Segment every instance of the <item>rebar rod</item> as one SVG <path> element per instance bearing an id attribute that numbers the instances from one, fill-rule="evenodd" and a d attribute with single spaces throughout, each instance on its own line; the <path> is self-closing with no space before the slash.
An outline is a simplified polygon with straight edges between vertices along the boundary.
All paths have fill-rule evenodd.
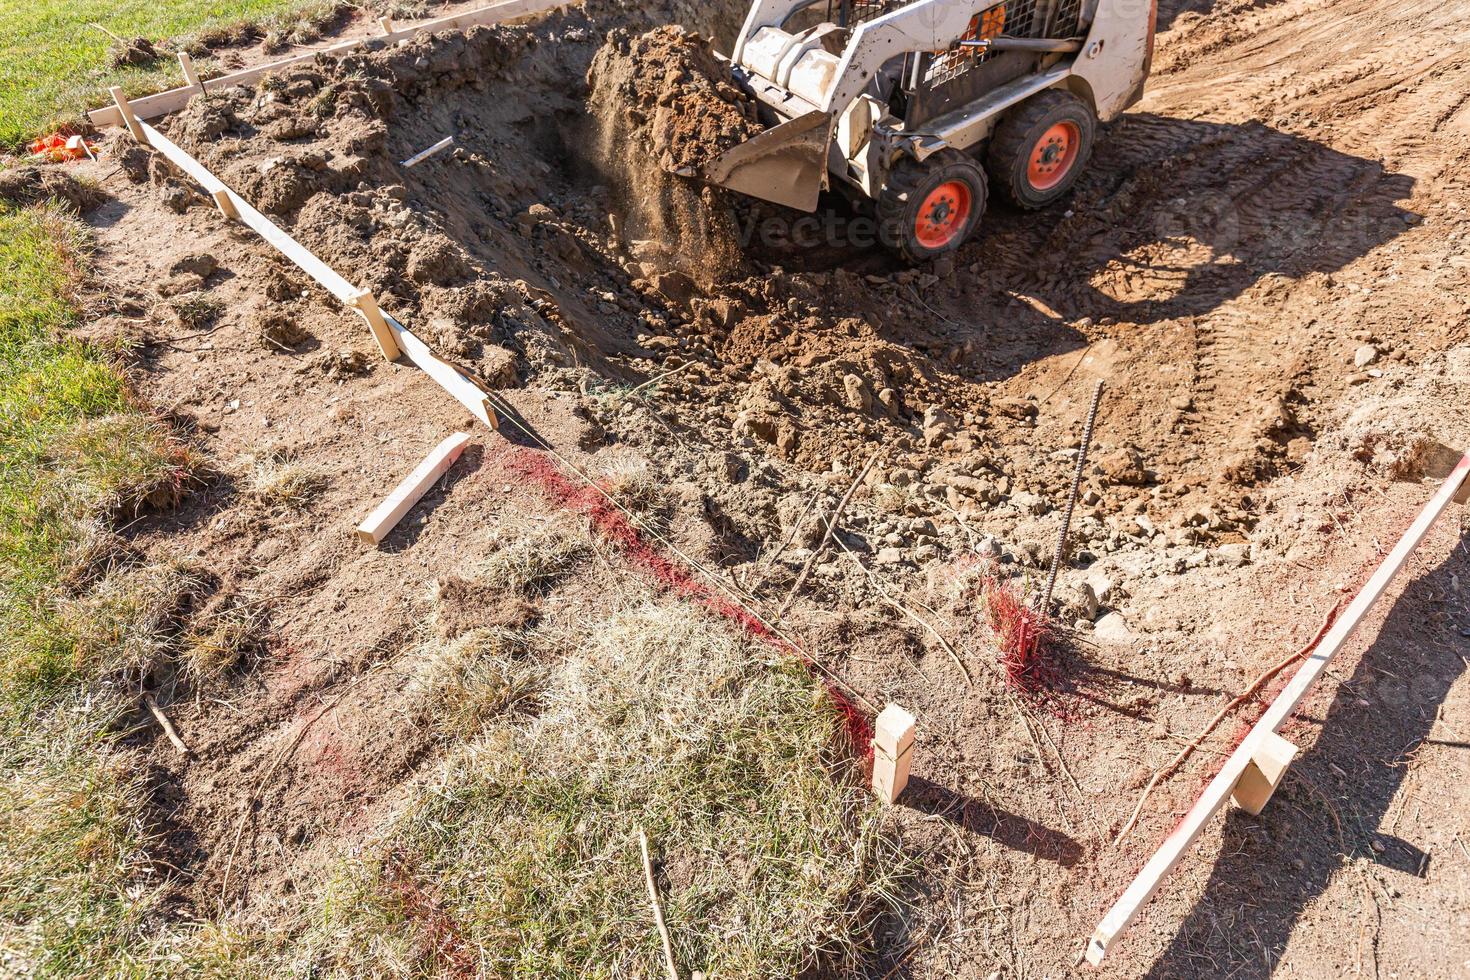
<path id="1" fill-rule="evenodd" d="M 1051 601 L 1059 569 L 1069 536 L 1070 525 L 1079 494 L 1089 449 L 1105 383 L 1100 379 L 1096 385 L 1082 436 L 1070 491 L 1039 611 L 1046 616 L 1051 616 Z"/>

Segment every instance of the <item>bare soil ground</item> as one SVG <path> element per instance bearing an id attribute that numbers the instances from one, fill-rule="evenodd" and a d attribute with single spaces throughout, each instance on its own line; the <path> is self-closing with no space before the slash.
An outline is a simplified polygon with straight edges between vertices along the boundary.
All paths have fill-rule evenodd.
<path id="1" fill-rule="evenodd" d="M 596 1 L 531 25 L 446 35 L 294 71 L 261 87 L 198 100 L 165 130 L 442 352 L 499 386 L 537 434 L 600 479 L 649 465 L 664 489 L 667 539 L 768 610 L 780 605 L 816 539 L 809 500 L 826 513 L 875 449 L 881 458 L 784 626 L 871 701 L 898 700 L 920 716 L 914 781 L 889 826 L 917 859 L 909 914 L 882 921 L 871 959 L 844 968 L 865 976 L 1056 976 L 1071 969 L 1096 920 L 1183 811 L 1252 715 L 1233 720 L 1156 793 L 1121 847 L 1112 844 L 1149 776 L 1223 703 L 1306 638 L 1386 552 L 1469 435 L 1470 45 L 1454 5 L 1403 0 L 1163 3 L 1156 75 L 1143 103 L 1109 128 L 1075 197 L 1039 215 L 993 209 L 982 236 L 934 268 L 902 269 L 886 252 L 842 243 L 850 212 L 834 201 L 801 245 L 789 215 L 743 207 L 734 218 L 754 239 L 716 276 L 693 255 L 630 233 L 628 172 L 598 159 L 608 117 L 589 110 L 586 72 L 608 32 L 675 22 L 720 38 L 739 11 Z M 142 389 L 220 462 L 220 473 L 182 510 L 130 526 L 130 545 L 155 559 L 189 557 L 210 571 L 216 597 L 248 596 L 269 610 L 269 647 L 226 700 L 201 697 L 168 706 L 196 755 L 180 760 L 162 738 L 150 751 L 184 919 L 223 896 L 248 911 L 287 906 L 329 858 L 369 831 L 436 748 L 395 717 L 402 679 L 368 667 L 391 660 L 501 520 L 558 506 L 512 465 L 514 431 L 488 435 L 379 551 L 358 548 L 350 529 L 464 414 L 421 374 L 380 360 L 360 324 L 122 138 L 95 175 L 110 198 L 91 212 L 113 305 L 96 333 L 133 344 Z M 1118 976 L 1461 976 L 1470 957 L 1470 813 L 1465 746 L 1470 732 L 1470 557 L 1456 510 L 1286 733 L 1308 750 L 1262 817 L 1222 817 L 1104 968 Z M 1045 708 L 1014 697 L 999 683 L 976 589 L 992 568 L 1023 586 L 1042 574 L 1094 382 L 1108 385 L 1065 591 L 1061 695 Z M 316 489 L 297 507 L 250 489 L 270 460 L 298 466 Z M 477 594 L 459 611 L 473 623 L 514 621 L 515 604 Z M 972 684 L 940 644 L 883 599 L 899 594 L 954 645 Z M 457 149 L 408 171 L 396 162 L 453 132 Z"/>

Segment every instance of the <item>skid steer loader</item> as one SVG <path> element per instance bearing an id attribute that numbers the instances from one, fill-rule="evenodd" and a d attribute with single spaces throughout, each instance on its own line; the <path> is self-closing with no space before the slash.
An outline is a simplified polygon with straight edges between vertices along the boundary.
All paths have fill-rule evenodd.
<path id="1" fill-rule="evenodd" d="M 688 175 L 758 198 L 813 212 L 820 192 L 834 186 L 875 210 L 883 240 L 910 261 L 923 261 L 958 248 L 978 227 L 990 186 L 1012 203 L 1026 209 L 1048 205 L 1070 190 L 1089 158 L 1098 120 L 1109 121 L 1141 98 L 1152 57 L 1158 0 L 754 0 L 728 60 L 736 81 L 757 100 L 767 129 Z"/>

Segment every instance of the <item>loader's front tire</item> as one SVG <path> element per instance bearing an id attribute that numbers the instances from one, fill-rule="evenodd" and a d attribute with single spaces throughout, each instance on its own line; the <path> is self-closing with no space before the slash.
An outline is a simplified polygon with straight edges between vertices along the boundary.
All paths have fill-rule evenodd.
<path id="1" fill-rule="evenodd" d="M 1091 155 L 1096 129 L 1096 118 L 1091 108 L 1078 97 L 1058 89 L 1050 89 L 1033 96 L 1011 110 L 1000 122 L 991 138 L 987 156 L 987 168 L 1001 195 L 1016 206 L 1026 209 L 1039 209 L 1052 203 L 1067 193 L 1079 178 Z"/>
<path id="2" fill-rule="evenodd" d="M 910 263 L 919 263 L 956 250 L 977 228 L 987 203 L 988 186 L 985 172 L 974 159 L 958 151 L 945 149 L 935 154 L 922 163 L 911 158 L 902 159 L 893 168 L 877 201 L 877 211 L 884 241 Z"/>

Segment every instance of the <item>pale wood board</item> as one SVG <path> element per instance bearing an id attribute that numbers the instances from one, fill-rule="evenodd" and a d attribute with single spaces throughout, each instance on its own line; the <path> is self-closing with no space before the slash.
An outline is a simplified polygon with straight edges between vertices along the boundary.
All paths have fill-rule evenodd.
<path id="1" fill-rule="evenodd" d="M 1197 839 L 1200 833 L 1227 801 L 1266 740 L 1284 724 L 1406 562 L 1432 526 L 1456 496 L 1470 472 L 1470 455 L 1465 455 L 1326 636 L 1229 758 L 1176 829 L 1171 833 L 1100 922 L 1089 941 L 1085 954 L 1088 962 L 1097 965 Z"/>
<path id="2" fill-rule="evenodd" d="M 403 479 L 395 489 L 357 528 L 357 534 L 362 541 L 374 546 L 380 543 L 434 484 L 444 475 L 463 452 L 470 439 L 467 433 L 455 433 L 439 443 L 411 473 Z"/>
<path id="3" fill-rule="evenodd" d="M 916 719 L 911 713 L 896 704 L 888 703 L 880 713 L 875 723 L 873 741 L 874 757 L 872 781 L 872 789 L 884 803 L 893 803 L 903 791 L 908 781 L 916 732 Z"/>
<path id="4" fill-rule="evenodd" d="M 504 0 L 498 3 L 395 30 L 391 33 L 368 36 L 344 41 L 327 47 L 203 81 L 198 88 L 188 85 L 132 100 L 130 105 L 137 118 L 147 120 L 183 109 L 191 98 L 202 91 L 215 92 L 234 86 L 251 84 L 268 73 L 292 66 L 310 63 L 319 55 L 335 56 L 344 54 L 367 43 L 388 44 L 428 31 L 459 30 L 479 25 L 490 25 L 543 12 L 563 5 L 570 0 Z M 98 128 L 124 126 L 124 119 L 116 106 L 106 106 L 88 112 L 88 120 Z"/>

